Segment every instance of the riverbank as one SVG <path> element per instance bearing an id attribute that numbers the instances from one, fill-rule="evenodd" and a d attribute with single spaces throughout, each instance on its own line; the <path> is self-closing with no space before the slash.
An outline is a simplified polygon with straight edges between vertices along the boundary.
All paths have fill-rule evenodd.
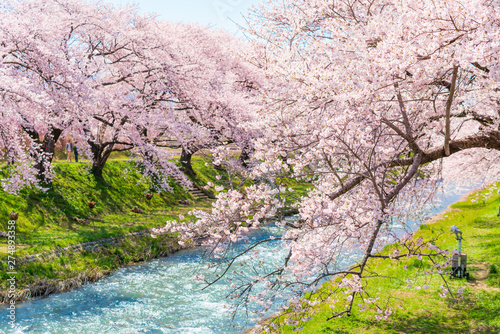
<path id="1" fill-rule="evenodd" d="M 48 296 L 55 293 L 66 292 L 79 288 L 85 284 L 96 282 L 122 267 L 139 264 L 157 258 L 167 256 L 181 249 L 175 237 L 169 236 L 161 236 L 154 239 L 145 233 L 136 232 L 129 236 L 114 238 L 105 242 L 95 242 L 88 245 L 76 245 L 73 249 L 62 252 L 54 252 L 53 256 L 42 257 L 36 261 L 21 263 L 17 269 L 16 284 L 17 290 L 14 298 L 8 298 L 8 290 L 0 291 L 0 304 L 8 303 L 11 299 L 19 302 Z"/>
<path id="2" fill-rule="evenodd" d="M 359 307 L 350 317 L 337 318 L 327 321 L 332 314 L 332 301 L 329 299 L 313 307 L 309 315 L 313 319 L 301 325 L 303 333 L 453 333 L 500 333 L 500 219 L 497 215 L 500 198 L 498 191 L 500 183 L 496 183 L 487 189 L 470 193 L 441 214 L 422 225 L 414 234 L 415 240 L 421 237 L 425 240 L 435 239 L 435 244 L 442 249 L 455 250 L 457 246 L 456 239 L 448 232 L 451 226 L 456 225 L 464 232 L 463 251 L 468 254 L 468 270 L 471 275 L 469 280 L 447 278 L 447 282 L 456 297 L 461 290 L 461 298 L 456 302 L 449 296 L 443 299 L 440 295 L 442 282 L 436 277 L 432 278 L 424 273 L 433 266 L 425 261 L 414 258 L 395 261 L 384 259 L 377 259 L 371 262 L 369 270 L 377 276 L 367 280 L 365 290 L 372 296 L 379 297 L 378 305 L 392 305 L 390 318 L 377 320 L 378 313 L 373 309 L 362 312 Z M 296 326 L 285 325 L 283 316 L 274 320 L 278 327 L 271 333 L 291 333 L 297 330 Z M 381 254 L 386 255 L 395 249 L 393 244 L 385 247 Z M 335 310 L 343 310 L 344 304 L 340 302 L 335 305 Z M 364 302 L 358 296 L 354 303 L 363 306 Z M 328 289 L 329 285 L 325 284 L 321 289 Z M 411 276 L 412 281 L 409 287 L 408 280 Z"/>
<path id="3" fill-rule="evenodd" d="M 9 255 L 15 259 L 16 271 L 16 300 L 20 301 L 57 292 L 68 291 L 88 282 L 95 282 L 119 267 L 163 256 L 179 249 L 176 241 L 167 236 L 155 239 L 150 237 L 149 229 L 164 225 L 167 220 L 178 220 L 180 214 L 191 220 L 188 212 L 194 209 L 210 209 L 212 201 L 205 198 L 198 198 L 186 191 L 176 182 L 172 180 L 173 192 L 151 193 L 151 180 L 145 179 L 135 165 L 122 160 L 108 161 L 103 178 L 96 178 L 89 173 L 89 165 L 84 163 L 56 163 L 54 168 L 56 173 L 53 184 L 44 192 L 37 189 L 25 189 L 17 196 L 0 191 L 0 231 L 7 231 L 11 212 L 17 212 L 15 254 L 8 253 L 8 240 L 0 237 L 0 276 L 2 288 L 0 292 L 0 303 L 5 302 L 7 294 L 7 278 L 10 278 L 7 260 Z M 225 177 L 224 171 L 213 168 L 205 157 L 193 157 L 193 166 L 204 175 L 194 184 L 215 180 L 219 176 Z M 90 207 L 89 202 L 95 202 L 94 207 Z M 150 199 L 146 194 L 153 194 Z M 134 207 L 140 209 L 133 212 Z"/>
<path id="4" fill-rule="evenodd" d="M 0 231 L 6 231 L 10 212 L 17 212 L 19 216 L 16 222 L 16 249 L 14 257 L 16 264 L 16 300 L 20 301 L 75 289 L 87 283 L 95 282 L 121 267 L 139 263 L 170 254 L 181 249 L 174 236 L 150 237 L 150 228 L 163 227 L 167 220 L 179 220 L 181 216 L 185 222 L 195 218 L 188 214 L 192 209 L 211 210 L 213 200 L 198 198 L 183 190 L 176 182 L 172 182 L 173 192 L 156 193 L 149 200 L 145 195 L 151 193 L 151 182 L 144 178 L 133 165 L 123 160 L 117 159 L 108 162 L 102 179 L 96 179 L 89 172 L 89 166 L 84 163 L 55 163 L 56 176 L 52 185 L 46 192 L 30 189 L 24 190 L 17 196 L 0 192 Z M 200 188 L 208 183 L 228 183 L 228 176 L 224 170 L 213 166 L 208 158 L 196 155 L 191 161 L 198 177 L 192 179 L 195 187 Z M 7 302 L 7 281 L 9 277 L 7 239 L 0 238 L 0 277 L 2 284 L 0 295 L 0 304 Z M 289 198 L 305 194 L 309 185 L 287 180 L 288 186 L 296 190 Z M 243 182 L 238 176 L 232 175 L 234 183 Z M 143 213 L 132 212 L 133 207 L 139 208 Z M 88 202 L 95 202 L 95 206 L 91 209 Z"/>

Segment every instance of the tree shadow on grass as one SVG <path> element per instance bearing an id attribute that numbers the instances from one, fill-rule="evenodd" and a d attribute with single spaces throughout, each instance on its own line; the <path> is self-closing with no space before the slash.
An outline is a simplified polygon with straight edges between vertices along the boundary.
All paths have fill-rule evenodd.
<path id="1" fill-rule="evenodd" d="M 466 293 L 458 305 L 448 298 L 448 311 L 444 310 L 422 310 L 414 312 L 408 312 L 396 314 L 386 322 L 377 322 L 375 321 L 371 324 L 364 324 L 365 328 L 375 329 L 376 333 L 436 334 L 462 333 L 491 334 L 496 334 L 500 333 L 500 326 L 498 325 L 500 318 L 500 292 L 482 291 L 484 292 Z M 336 331 L 332 329 L 331 333 L 345 333 L 340 329 Z"/>
<path id="2" fill-rule="evenodd" d="M 464 325 L 462 319 L 454 319 L 442 314 L 436 314 L 429 312 L 419 312 L 418 314 L 406 313 L 392 316 L 388 321 L 376 321 L 374 318 L 372 322 L 369 321 L 352 319 L 353 321 L 349 323 L 350 329 L 334 322 L 322 329 L 321 333 L 350 334 L 355 328 L 357 333 L 363 333 L 363 328 L 370 333 L 383 333 L 428 334 L 470 333 L 473 332 L 469 325 Z M 460 327 L 455 324 L 453 320 L 459 320 Z"/>
<path id="3" fill-rule="evenodd" d="M 72 219 L 73 212 L 66 210 L 60 210 L 60 208 L 71 208 L 69 202 L 50 185 L 49 186 L 46 192 L 37 191 L 35 192 L 30 192 L 26 197 L 26 201 L 28 204 L 25 214 L 28 216 L 33 217 L 35 216 L 39 218 L 35 225 L 40 226 L 44 226 L 46 218 L 45 214 L 54 215 L 55 217 L 54 211 L 61 211 L 68 220 Z M 35 211 L 38 211 L 39 215 L 35 215 Z M 62 225 L 59 222 L 58 225 Z"/>
<path id="4" fill-rule="evenodd" d="M 500 218 L 494 217 L 495 218 L 479 217 L 472 221 L 472 226 L 476 228 L 485 229 L 497 228 L 500 227 Z"/>
<path id="5" fill-rule="evenodd" d="M 324 333 L 341 334 L 351 334 L 352 332 L 348 330 L 342 329 L 335 329 L 331 327 L 327 327 L 327 328 L 322 330 L 320 333 Z"/>
<path id="6" fill-rule="evenodd" d="M 441 314 L 433 314 L 429 312 L 428 314 L 413 315 L 396 319 L 385 327 L 382 332 L 391 332 L 413 334 L 419 334 L 423 333 L 430 334 L 468 333 L 500 333 L 500 327 L 483 324 L 479 321 L 476 326 L 471 324 L 469 321 L 465 322 L 465 316 L 452 316 Z"/>

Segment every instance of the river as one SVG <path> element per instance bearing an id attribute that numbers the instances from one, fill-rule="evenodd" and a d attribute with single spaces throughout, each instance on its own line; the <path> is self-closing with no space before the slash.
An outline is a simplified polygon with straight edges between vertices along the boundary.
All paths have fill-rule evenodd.
<path id="1" fill-rule="evenodd" d="M 107 333 L 125 334 L 132 333 L 240 333 L 255 324 L 256 320 L 242 312 L 233 319 L 227 310 L 231 305 L 226 296 L 231 289 L 227 281 L 223 279 L 203 291 L 200 284 L 194 280 L 195 273 L 202 272 L 207 259 L 203 257 L 203 250 L 198 248 L 181 251 L 165 258 L 156 259 L 144 264 L 121 268 L 105 279 L 70 292 L 53 295 L 47 298 L 33 300 L 17 305 L 16 320 L 16 329 L 8 330 L 5 318 L 0 323 L 0 333 L 46 333 L 55 334 L 90 333 L 94 334 Z M 260 255 L 271 262 L 279 262 L 286 254 L 286 248 L 276 252 L 276 247 L 280 241 L 276 240 L 259 246 Z M 432 214 L 439 213 L 450 204 L 458 200 L 469 189 L 463 189 L 446 196 L 440 196 L 440 201 L 433 206 Z M 247 237 L 253 242 L 272 236 L 280 237 L 282 230 L 273 226 L 267 226 L 263 230 L 254 232 Z M 242 250 L 249 245 L 240 242 L 234 251 Z M 248 260 L 248 257 L 242 257 L 239 261 Z M 6 315 L 5 306 L 0 311 Z"/>

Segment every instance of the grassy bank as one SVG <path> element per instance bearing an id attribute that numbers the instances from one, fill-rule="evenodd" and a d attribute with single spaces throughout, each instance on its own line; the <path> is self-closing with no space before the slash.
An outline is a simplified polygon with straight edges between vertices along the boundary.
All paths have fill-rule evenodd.
<path id="1" fill-rule="evenodd" d="M 425 240 L 436 239 L 435 244 L 442 249 L 455 250 L 458 243 L 448 230 L 455 224 L 463 231 L 464 239 L 463 244 L 464 250 L 468 255 L 468 266 L 471 276 L 469 280 L 446 278 L 451 290 L 456 295 L 459 289 L 463 290 L 462 298 L 458 298 L 458 303 L 448 296 L 444 298 L 439 296 L 443 282 L 437 277 L 430 278 L 423 273 L 432 266 L 428 261 L 414 258 L 396 261 L 383 259 L 371 261 L 367 272 L 376 273 L 380 276 L 367 279 L 365 290 L 372 296 L 380 297 L 377 304 L 385 307 L 390 302 L 392 314 L 387 320 L 374 318 L 380 314 L 373 309 L 362 312 L 357 310 L 352 315 L 326 321 L 332 315 L 331 298 L 315 306 L 309 314 L 313 319 L 303 325 L 302 333 L 500 333 L 500 217 L 497 217 L 500 196 L 496 191 L 498 184 L 489 189 L 472 195 L 467 200 L 455 204 L 434 223 L 423 225 L 414 235 L 415 240 L 421 237 Z M 275 321 L 280 326 L 273 333 L 293 333 L 298 327 L 285 325 L 283 316 Z M 346 304 L 340 302 L 334 305 L 334 312 L 341 312 Z M 384 248 L 382 254 L 387 254 L 396 247 L 391 245 Z M 353 305 L 364 304 L 358 296 Z M 409 289 L 407 280 L 411 276 L 413 280 Z M 322 288 L 326 292 L 331 284 L 326 284 Z M 423 286 L 429 289 L 416 289 Z"/>
<path id="2" fill-rule="evenodd" d="M 90 173 L 90 165 L 86 163 L 67 163 L 63 160 L 55 160 L 54 165 L 55 176 L 52 184 L 44 191 L 33 189 L 25 189 L 17 196 L 0 191 L 0 231 L 8 231 L 9 212 L 17 212 L 19 216 L 16 225 L 16 251 L 15 256 L 18 260 L 32 254 L 48 253 L 59 248 L 116 237 L 164 225 L 166 220 L 178 220 L 180 214 L 190 219 L 188 212 L 195 208 L 209 210 L 212 200 L 196 200 L 176 183 L 172 182 L 173 191 L 156 194 L 149 200 L 145 195 L 151 192 L 152 185 L 149 179 L 143 177 L 135 165 L 127 162 L 128 156 L 116 155 L 107 164 L 102 178 L 97 178 Z M 119 244 L 105 245 L 96 251 L 74 252 L 70 250 L 64 251 L 64 255 L 29 263 L 18 264 L 16 284 L 22 296 L 37 296 L 71 289 L 87 282 L 92 282 L 121 266 L 158 257 L 179 249 L 176 241 L 168 236 L 162 236 L 155 239 L 147 236 L 121 239 Z M 244 182 L 246 186 L 253 183 L 236 175 L 229 176 L 226 170 L 212 165 L 208 156 L 193 156 L 192 164 L 197 176 L 190 178 L 199 189 L 210 182 L 230 188 L 230 176 L 234 187 Z M 294 189 L 286 194 L 290 206 L 297 196 L 305 194 L 311 185 L 284 178 L 287 187 Z M 7 239 L 0 238 L 0 262 L 8 257 Z M 9 277 L 7 263 L 1 265 L 0 279 L 3 283 Z M 145 213 L 135 213 L 130 210 L 136 206 Z M 179 200 L 190 200 L 190 205 L 180 205 Z M 89 202 L 97 202 L 94 208 L 89 208 Z M 5 293 L 5 289 L 0 295 L 0 303 Z"/>
<path id="3" fill-rule="evenodd" d="M 90 165 L 83 163 L 55 162 L 55 177 L 51 186 L 45 191 L 34 189 L 25 189 L 17 196 L 0 191 L 0 231 L 6 231 L 10 212 L 17 212 L 19 216 L 16 225 L 16 250 L 15 257 L 19 259 L 31 254 L 36 254 L 72 245 L 120 236 L 154 227 L 163 226 L 166 220 L 179 219 L 179 213 L 189 218 L 188 212 L 194 208 L 209 210 L 212 201 L 196 200 L 176 183 L 172 182 L 173 192 L 156 193 L 149 201 L 145 195 L 151 192 L 151 182 L 143 177 L 135 166 L 121 159 L 108 161 L 102 178 L 96 178 L 89 171 Z M 69 254 L 55 259 L 20 265 L 17 269 L 18 275 L 17 286 L 21 289 L 32 287 L 43 282 L 45 286 L 57 285 L 86 273 L 92 272 L 91 277 L 105 273 L 123 265 L 160 256 L 175 249 L 176 245 L 164 238 L 153 239 L 147 238 L 136 238 L 130 243 L 126 240 L 105 250 Z M 193 157 L 193 167 L 203 175 L 203 182 L 210 181 L 214 182 L 221 172 L 205 165 L 208 160 L 202 157 Z M 7 260 L 7 239 L 0 237 L 0 260 Z M 4 282 L 7 277 L 7 264 L 3 263 L 1 267 L 0 279 Z M 137 207 L 144 211 L 143 214 L 131 212 L 132 207 Z M 180 205 L 178 200 L 188 200 L 192 203 L 188 205 Z M 96 202 L 95 207 L 91 209 L 88 205 L 89 201 Z M 81 222 L 73 220 L 77 217 Z"/>
<path id="4" fill-rule="evenodd" d="M 56 174 L 52 185 L 45 192 L 35 189 L 25 189 L 17 196 L 0 191 L 0 231 L 6 231 L 10 211 L 19 212 L 19 217 L 16 226 L 17 257 L 59 247 L 116 236 L 160 225 L 169 219 L 175 219 L 180 213 L 184 214 L 194 207 L 209 207 L 210 203 L 204 202 L 191 205 L 179 205 L 179 200 L 189 200 L 194 203 L 193 198 L 176 183 L 171 183 L 175 191 L 156 194 L 149 201 L 144 194 L 150 192 L 151 185 L 133 166 L 124 161 L 110 161 L 105 169 L 103 178 L 95 178 L 89 171 L 89 165 L 82 163 L 59 163 L 54 166 Z M 6 239 L 0 239 L 0 259 L 6 259 Z M 217 172 L 213 170 L 204 170 L 205 176 L 215 178 Z M 144 211 L 144 214 L 134 213 L 130 210 L 135 206 Z M 196 165 L 204 165 L 204 160 L 196 157 Z M 88 201 L 96 201 L 94 209 L 89 208 Z M 73 219 L 78 218 L 84 220 L 79 223 Z"/>
<path id="5" fill-rule="evenodd" d="M 63 255 L 43 261 L 24 264 L 17 267 L 16 284 L 17 290 L 15 299 L 21 301 L 31 298 L 49 295 L 53 293 L 69 291 L 90 282 L 94 282 L 108 275 L 114 270 L 126 265 L 137 262 L 146 261 L 172 253 L 180 249 L 176 239 L 170 236 L 159 236 L 154 239 L 146 235 L 146 237 L 131 237 L 121 240 L 119 244 L 107 245 L 91 251 L 73 252 L 66 251 Z M 0 303 L 9 301 L 8 294 L 6 290 L 0 292 Z M 2 265 L 2 279 L 7 271 L 6 265 Z"/>

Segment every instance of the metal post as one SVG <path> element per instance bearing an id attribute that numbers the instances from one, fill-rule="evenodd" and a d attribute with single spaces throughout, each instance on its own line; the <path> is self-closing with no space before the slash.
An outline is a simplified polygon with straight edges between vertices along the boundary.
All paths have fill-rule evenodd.
<path id="1" fill-rule="evenodd" d="M 458 241 L 458 266 L 460 273 L 458 277 L 462 278 L 464 274 L 462 269 L 461 262 L 461 247 L 462 235 L 462 231 L 455 225 L 454 224 L 451 228 L 451 230 L 454 234 L 455 233 L 457 241 Z"/>
<path id="2" fill-rule="evenodd" d="M 458 266 L 460 269 L 460 277 L 462 277 L 463 276 L 461 262 L 461 257 L 462 259 L 461 252 L 461 243 L 462 239 L 461 234 L 460 232 L 460 237 L 457 233 L 458 247 Z"/>

